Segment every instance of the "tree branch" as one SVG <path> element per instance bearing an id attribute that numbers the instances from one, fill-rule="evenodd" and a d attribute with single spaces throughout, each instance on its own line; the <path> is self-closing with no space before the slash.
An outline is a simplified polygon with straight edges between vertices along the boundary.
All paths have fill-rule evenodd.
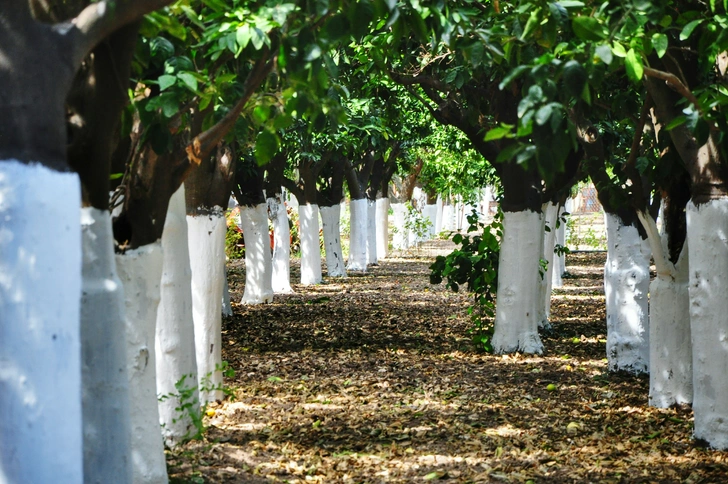
<path id="1" fill-rule="evenodd" d="M 683 82 L 675 75 L 671 73 L 654 69 L 649 67 L 645 67 L 644 72 L 646 76 L 662 80 L 669 86 L 689 101 L 694 104 L 702 116 L 702 111 L 697 98 Z"/>
<path id="2" fill-rule="evenodd" d="M 433 77 L 420 74 L 416 76 L 409 76 L 391 71 L 388 72 L 393 81 L 401 85 L 406 86 L 414 85 L 427 86 L 442 92 L 449 93 L 451 88 L 445 83 Z"/>

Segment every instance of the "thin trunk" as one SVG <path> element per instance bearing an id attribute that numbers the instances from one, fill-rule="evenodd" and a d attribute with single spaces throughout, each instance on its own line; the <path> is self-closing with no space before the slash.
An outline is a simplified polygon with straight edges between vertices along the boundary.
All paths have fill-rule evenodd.
<path id="1" fill-rule="evenodd" d="M 274 247 L 272 257 L 272 289 L 275 294 L 284 294 L 293 292 L 290 283 L 290 229 L 288 216 L 285 203 L 280 188 L 278 188 L 278 192 L 273 195 L 275 197 L 267 199 L 269 217 L 273 225 L 274 241 Z"/>
<path id="2" fill-rule="evenodd" d="M 544 222 L 545 229 L 547 226 L 549 231 L 544 234 L 543 254 L 542 257 L 547 263 L 547 269 L 541 278 L 540 283 L 542 301 L 539 328 L 550 328 L 550 321 L 549 323 L 550 313 L 553 275 L 554 271 L 554 248 L 556 237 L 556 219 L 561 207 L 558 204 L 550 203 L 543 204 Z"/>
<path id="3" fill-rule="evenodd" d="M 271 243 L 268 225 L 268 208 L 267 203 L 261 203 L 254 206 L 240 206 L 240 226 L 243 231 L 245 239 L 245 262 L 246 276 L 244 293 L 241 303 L 251 305 L 273 302 Z"/>
<path id="4" fill-rule="evenodd" d="M 376 200 L 368 198 L 366 200 L 366 214 L 367 218 L 366 233 L 366 257 L 368 265 L 375 265 L 378 263 L 377 244 L 376 206 Z"/>
<path id="5" fill-rule="evenodd" d="M 384 259 L 388 257 L 389 253 L 389 199 L 385 197 L 376 199 L 376 203 L 377 245 L 377 253 L 380 258 Z"/>
<path id="6" fill-rule="evenodd" d="M 346 272 L 341 245 L 340 230 L 340 219 L 341 205 L 337 204 L 332 206 L 321 206 L 319 209 L 321 217 L 323 232 L 328 276 L 333 277 L 346 277 Z"/>
<path id="7" fill-rule="evenodd" d="M 299 205 L 299 211 L 301 250 L 301 284 L 306 285 L 312 285 L 319 284 L 322 280 L 321 261 L 321 257 L 319 241 L 319 207 L 315 204 L 307 204 L 303 205 Z"/>
<path id="8" fill-rule="evenodd" d="M 405 223 L 406 207 L 404 203 L 395 203 L 391 205 L 393 212 L 393 225 L 396 231 L 393 236 L 393 248 L 397 250 L 405 250 L 409 248 L 409 236 L 407 231 L 405 228 Z"/>
<path id="9" fill-rule="evenodd" d="M 367 265 L 366 249 L 367 225 L 367 204 L 366 199 L 361 198 L 350 200 L 350 242 L 349 257 L 347 269 L 355 271 L 366 271 Z"/>

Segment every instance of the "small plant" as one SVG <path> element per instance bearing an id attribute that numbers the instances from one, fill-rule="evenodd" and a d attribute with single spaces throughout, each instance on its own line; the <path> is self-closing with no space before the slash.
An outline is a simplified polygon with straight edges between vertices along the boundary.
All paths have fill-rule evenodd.
<path id="1" fill-rule="evenodd" d="M 226 219 L 227 229 L 225 239 L 225 254 L 229 260 L 244 258 L 245 253 L 244 239 L 242 232 L 238 226 L 237 222 L 238 212 L 237 208 L 227 212 Z"/>
<path id="2" fill-rule="evenodd" d="M 177 399 L 178 405 L 175 409 L 177 417 L 173 418 L 173 424 L 188 417 L 193 425 L 194 431 L 190 430 L 186 435 L 182 437 L 180 443 L 185 443 L 192 440 L 201 440 L 207 428 L 204 423 L 203 417 L 206 413 L 208 404 L 200 405 L 199 396 L 200 391 L 204 392 L 221 391 L 228 397 L 235 397 L 232 389 L 222 383 L 211 384 L 212 373 L 208 373 L 201 380 L 198 389 L 195 376 L 191 374 L 183 375 L 175 384 L 176 393 L 158 396 L 158 401 L 165 401 L 170 398 Z M 225 360 L 220 364 L 216 365 L 215 373 L 220 372 L 224 378 L 234 378 L 235 372 Z"/>
<path id="3" fill-rule="evenodd" d="M 495 297 L 497 289 L 499 252 L 503 231 L 502 221 L 503 213 L 499 210 L 491 223 L 487 225 L 479 221 L 476 211 L 467 217 L 469 223 L 468 234 L 482 231 L 481 235 L 469 235 L 455 234 L 451 240 L 461 248 L 455 250 L 447 256 L 438 256 L 431 266 L 430 283 L 435 284 L 442 283 L 443 279 L 447 279 L 447 287 L 457 293 L 463 284 L 467 284 L 467 290 L 474 294 L 475 302 L 468 310 L 472 323 L 470 330 L 471 339 L 477 351 L 492 352 L 491 344 L 493 329 L 492 319 L 495 314 Z"/>
<path id="4" fill-rule="evenodd" d="M 425 216 L 413 207 L 411 203 L 407 202 L 406 206 L 407 210 L 405 217 L 404 225 L 405 233 L 415 235 L 415 244 L 418 248 L 422 241 L 426 239 L 433 225 L 429 218 Z"/>

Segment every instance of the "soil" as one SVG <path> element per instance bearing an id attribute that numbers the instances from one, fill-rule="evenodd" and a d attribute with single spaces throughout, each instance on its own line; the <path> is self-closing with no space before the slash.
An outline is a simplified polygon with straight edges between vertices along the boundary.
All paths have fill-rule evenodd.
<path id="1" fill-rule="evenodd" d="M 428 284 L 428 267 L 434 255 L 450 247 L 443 243 L 426 246 L 418 255 L 388 259 L 363 274 L 354 274 L 313 287 L 294 285 L 295 294 L 277 296 L 272 304 L 253 306 L 233 305 L 234 316 L 223 321 L 223 357 L 237 373 L 226 382 L 235 396 L 208 408 L 204 438 L 167 452 L 171 482 L 250 483 L 276 482 L 365 483 L 404 483 L 444 480 L 455 483 L 481 482 L 534 483 L 718 483 L 728 481 L 728 454 L 699 447 L 692 438 L 692 415 L 690 407 L 658 409 L 647 406 L 648 377 L 607 373 L 605 355 L 606 332 L 602 275 L 605 253 L 576 253 L 568 255 L 565 286 L 553 292 L 551 330 L 541 335 L 546 351 L 543 355 L 492 355 L 475 352 L 468 337 L 470 296 Z M 244 264 L 236 260 L 228 265 L 232 299 L 239 302 L 244 286 Z M 292 281 L 300 277 L 294 265 Z"/>

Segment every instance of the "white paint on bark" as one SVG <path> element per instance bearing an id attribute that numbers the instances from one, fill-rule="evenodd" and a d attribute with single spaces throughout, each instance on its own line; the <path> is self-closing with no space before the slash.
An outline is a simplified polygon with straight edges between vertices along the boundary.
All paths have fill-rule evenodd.
<path id="1" fill-rule="evenodd" d="M 346 277 L 346 272 L 341 243 L 340 230 L 340 223 L 341 207 L 339 203 L 330 207 L 323 206 L 319 208 L 321 217 L 323 231 L 325 250 L 327 269 L 328 277 Z"/>
<path id="2" fill-rule="evenodd" d="M 230 292 L 228 279 L 227 270 L 226 268 L 223 286 L 222 311 L 222 315 L 225 317 L 231 317 L 233 314 L 232 310 Z"/>
<path id="3" fill-rule="evenodd" d="M 350 200 L 350 244 L 349 257 L 347 269 L 355 271 L 366 271 L 367 265 L 367 255 L 366 251 L 367 241 L 367 203 L 366 199 Z"/>
<path id="4" fill-rule="evenodd" d="M 393 235 L 393 248 L 397 250 L 406 250 L 409 246 L 409 236 L 408 232 L 405 228 L 405 222 L 406 208 L 405 204 L 400 203 L 396 203 L 391 205 L 393 212 L 393 223 L 395 231 Z"/>
<path id="5" fill-rule="evenodd" d="M 378 264 L 377 241 L 376 209 L 376 200 L 366 199 L 366 214 L 367 218 L 366 229 L 366 256 L 367 264 Z"/>
<path id="6" fill-rule="evenodd" d="M 80 187 L 77 175 L 57 172 L 37 164 L 27 165 L 14 160 L 1 160 L 0 165 L 0 481 L 11 483 L 78 483 L 83 481 L 83 442 L 82 431 L 80 318 L 81 272 Z"/>
<path id="7" fill-rule="evenodd" d="M 222 293 L 225 274 L 225 245 L 226 221 L 221 209 L 211 214 L 187 216 L 189 250 L 192 275 L 192 301 L 197 369 L 201 403 L 223 399 L 221 370 L 221 311 Z"/>
<path id="8" fill-rule="evenodd" d="M 321 258 L 319 239 L 319 210 L 318 205 L 314 204 L 299 205 L 299 215 L 300 229 L 299 233 L 301 244 L 301 284 L 306 285 L 314 285 L 322 282 Z"/>
<path id="9" fill-rule="evenodd" d="M 423 216 L 429 224 L 423 241 L 430 240 L 434 239 L 435 233 L 435 225 L 437 214 L 437 204 L 429 204 L 424 207 L 422 214 Z"/>
<path id="10" fill-rule="evenodd" d="M 167 483 L 167 476 L 163 440 L 159 424 L 158 404 L 156 390 L 155 329 L 160 298 L 160 288 L 163 266 L 163 255 L 160 241 L 116 255 L 117 269 L 124 287 L 126 320 L 127 358 L 127 369 L 129 377 L 133 479 L 133 483 Z"/>
<path id="11" fill-rule="evenodd" d="M 726 319 L 728 312 L 728 219 L 728 198 L 719 198 L 698 206 L 690 202 L 687 207 L 688 242 L 690 267 L 689 288 L 691 330 L 693 347 L 693 402 L 695 437 L 705 441 L 715 449 L 728 449 L 728 325 Z"/>
<path id="12" fill-rule="evenodd" d="M 88 483 L 132 483 L 131 450 L 131 430 L 129 388 L 126 359 L 124 290 L 116 270 L 111 219 L 109 211 L 83 207 L 81 211 L 81 221 L 83 252 L 83 280 L 81 302 L 81 342 L 84 455 L 84 481 Z"/>
<path id="13" fill-rule="evenodd" d="M 282 194 L 278 194 L 275 198 L 267 198 L 268 214 L 273 226 L 274 240 L 274 247 L 272 257 L 272 288 L 274 293 L 279 294 L 287 294 L 293 292 L 290 283 L 290 229 L 288 216 L 284 200 Z"/>
<path id="14" fill-rule="evenodd" d="M 559 288 L 563 287 L 563 275 L 566 271 L 565 254 L 561 253 L 562 254 L 554 254 L 554 258 L 552 274 L 552 288 Z M 566 224 L 561 221 L 556 229 L 555 243 L 563 247 L 566 247 L 566 240 L 565 236 Z M 566 210 L 563 206 L 559 209 L 558 216 L 561 217 Z"/>
<path id="15" fill-rule="evenodd" d="M 540 317 L 539 327 L 546 328 L 551 327 L 549 322 L 552 290 L 552 284 L 554 269 L 554 248 L 556 237 L 556 232 L 555 227 L 559 208 L 558 204 L 549 202 L 542 205 L 542 209 L 544 216 L 544 221 L 543 252 L 542 258 L 547 261 L 547 270 L 539 282 L 540 286 L 542 302 L 540 309 L 541 312 Z M 546 227 L 550 230 L 546 232 Z"/>
<path id="16" fill-rule="evenodd" d="M 434 225 L 435 235 L 440 234 L 443 230 L 443 200 L 441 196 L 442 195 L 438 195 L 436 205 L 437 208 L 435 221 Z"/>
<path id="17" fill-rule="evenodd" d="M 456 217 L 455 206 L 450 203 L 446 201 L 443 207 L 442 216 L 442 230 L 447 231 L 452 231 L 456 230 Z"/>
<path id="18" fill-rule="evenodd" d="M 608 250 L 604 274 L 607 321 L 607 357 L 610 371 L 623 370 L 632 373 L 649 372 L 649 340 L 648 295 L 650 279 L 649 271 L 650 253 L 648 242 L 641 238 L 635 225 L 625 226 L 619 217 L 613 214 L 605 213 Z"/>
<path id="19" fill-rule="evenodd" d="M 543 247 L 543 221 L 542 214 L 528 210 L 519 212 L 505 212 L 503 220 L 503 237 L 500 250 L 498 288 L 493 348 L 496 353 L 505 353 L 518 352 L 539 354 L 543 352 L 543 346 L 538 333 L 540 297 L 539 272 L 539 262 Z"/>
<path id="20" fill-rule="evenodd" d="M 388 257 L 389 253 L 389 198 L 378 198 L 376 201 L 376 236 L 377 254 L 380 259 L 384 259 Z"/>
<path id="21" fill-rule="evenodd" d="M 192 412 L 199 412 L 199 397 L 197 389 L 198 378 L 197 372 L 192 304 L 190 256 L 188 241 L 184 185 L 182 185 L 170 199 L 162 237 L 163 269 L 161 280 L 160 301 L 157 313 L 155 348 L 156 354 L 157 394 L 160 398 L 159 405 L 160 422 L 167 446 L 172 447 L 196 432 L 195 426 L 189 412 L 176 410 L 186 403 L 193 403 Z M 176 385 L 179 381 L 182 387 L 193 390 L 189 400 L 180 401 Z"/>
<path id="22" fill-rule="evenodd" d="M 240 206 L 240 226 L 243 232 L 245 243 L 245 265 L 246 273 L 244 294 L 241 303 L 251 305 L 266 303 L 273 300 L 271 243 L 268 225 L 268 206 L 266 202 L 253 206 Z"/>

